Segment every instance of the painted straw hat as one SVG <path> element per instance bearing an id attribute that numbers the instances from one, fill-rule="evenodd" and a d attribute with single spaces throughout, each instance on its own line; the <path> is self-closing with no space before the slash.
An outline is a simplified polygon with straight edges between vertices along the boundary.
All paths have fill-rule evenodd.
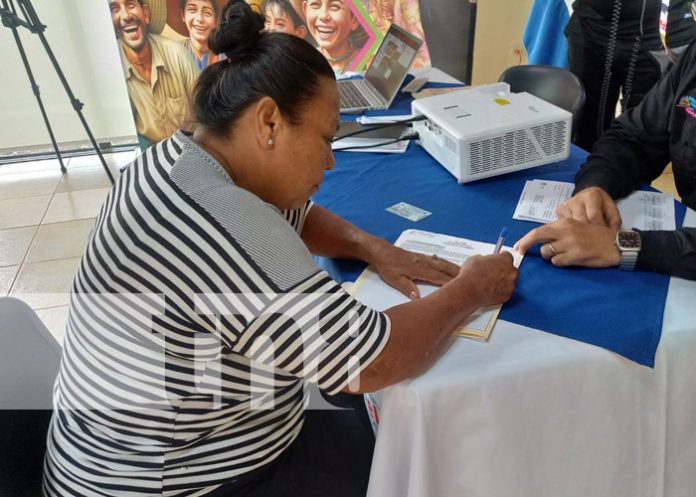
<path id="1" fill-rule="evenodd" d="M 166 0 L 143 0 L 148 6 L 150 14 L 150 22 L 148 27 L 148 31 L 155 34 L 160 34 L 164 28 L 167 18 L 167 5 Z"/>

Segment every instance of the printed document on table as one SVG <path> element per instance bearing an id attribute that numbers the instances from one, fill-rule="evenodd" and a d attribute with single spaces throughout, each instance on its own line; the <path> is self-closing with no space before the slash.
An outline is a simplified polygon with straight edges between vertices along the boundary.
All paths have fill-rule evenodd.
<path id="1" fill-rule="evenodd" d="M 636 228 L 642 230 L 674 230 L 676 226 L 675 217 L 674 200 L 672 196 L 657 192 L 636 191 L 627 197 L 616 202 L 622 218 L 622 228 Z M 513 215 L 513 219 L 547 223 L 552 222 L 558 219 L 556 212 L 557 207 L 571 197 L 574 187 L 574 183 L 536 180 L 527 180 Z"/>
<path id="2" fill-rule="evenodd" d="M 653 230 L 676 230 L 674 199 L 672 196 L 657 192 L 635 191 L 630 195 L 616 202 L 621 214 L 623 228 L 635 228 L 648 231 Z"/>
<path id="3" fill-rule="evenodd" d="M 574 189 L 574 183 L 551 181 L 535 180 L 527 180 L 513 215 L 513 219 L 532 221 L 542 223 L 548 223 L 558 219 L 556 212 L 558 206 L 570 198 Z"/>
<path id="4" fill-rule="evenodd" d="M 495 247 L 495 243 L 486 243 L 445 235 L 418 230 L 405 230 L 394 244 L 404 249 L 428 255 L 435 255 L 461 266 L 468 257 L 475 255 L 487 255 L 492 254 Z M 352 287 L 352 292 L 356 299 L 369 306 L 380 311 L 410 301 L 407 297 L 383 281 L 375 271 L 368 267 L 360 276 Z M 460 336 L 485 341 L 489 338 L 501 307 L 497 305 L 480 309 L 470 316 L 454 333 Z M 418 287 L 422 297 L 427 296 L 439 287 L 419 282 Z M 515 266 L 519 267 L 522 257 L 513 248 L 504 246 L 503 250 L 512 253 L 515 261 Z"/>

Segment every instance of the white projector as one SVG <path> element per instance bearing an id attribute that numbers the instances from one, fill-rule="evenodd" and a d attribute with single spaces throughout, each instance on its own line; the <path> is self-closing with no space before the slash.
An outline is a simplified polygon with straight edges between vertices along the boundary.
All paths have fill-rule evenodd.
<path id="1" fill-rule="evenodd" d="M 413 116 L 424 115 L 426 119 L 414 122 L 413 127 L 419 133 L 418 143 L 462 183 L 533 167 L 566 159 L 569 155 L 572 114 L 528 93 L 511 93 L 507 83 L 497 83 L 490 85 L 446 93 L 412 101 Z"/>

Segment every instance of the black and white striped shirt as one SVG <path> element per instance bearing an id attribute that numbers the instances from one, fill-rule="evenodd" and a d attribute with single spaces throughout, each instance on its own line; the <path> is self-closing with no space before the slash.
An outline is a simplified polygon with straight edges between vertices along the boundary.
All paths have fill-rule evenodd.
<path id="1" fill-rule="evenodd" d="M 203 495 L 223 483 L 269 463 L 293 441 L 302 426 L 306 380 L 331 393 L 342 390 L 379 354 L 389 338 L 389 318 L 358 303 L 324 272 L 317 267 L 299 235 L 311 203 L 296 211 L 282 212 L 235 185 L 219 164 L 182 133 L 178 133 L 148 150 L 125 171 L 103 204 L 73 285 L 62 365 L 54 391 L 55 414 L 49 435 L 44 482 L 45 493 L 50 496 Z"/>

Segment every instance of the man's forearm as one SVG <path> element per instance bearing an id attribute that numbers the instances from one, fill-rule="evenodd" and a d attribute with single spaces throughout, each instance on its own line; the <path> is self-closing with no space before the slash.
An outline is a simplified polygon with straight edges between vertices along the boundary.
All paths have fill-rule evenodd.
<path id="1" fill-rule="evenodd" d="M 641 231 L 642 245 L 639 255 L 636 268 L 638 269 L 659 272 L 688 279 L 696 280 L 696 228 L 684 228 L 674 231 Z"/>

